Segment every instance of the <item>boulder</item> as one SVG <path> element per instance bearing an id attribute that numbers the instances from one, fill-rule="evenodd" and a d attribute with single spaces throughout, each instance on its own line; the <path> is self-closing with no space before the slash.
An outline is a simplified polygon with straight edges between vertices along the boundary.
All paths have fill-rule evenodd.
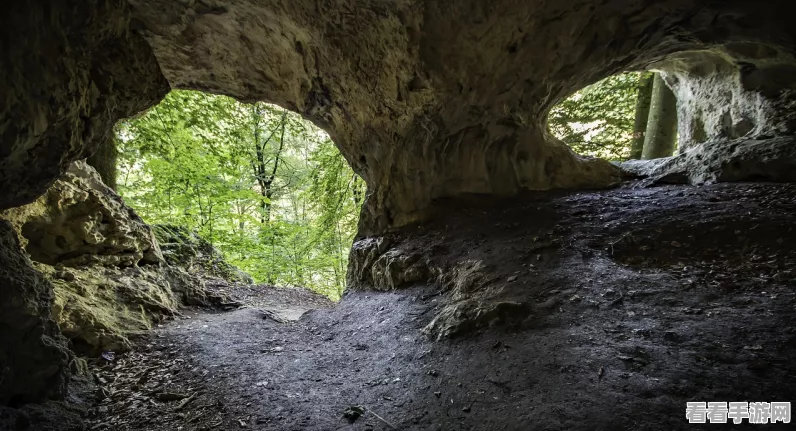
<path id="1" fill-rule="evenodd" d="M 20 233 L 25 248 L 33 261 L 49 265 L 78 266 L 96 265 L 125 267 L 141 264 L 157 264 L 163 261 L 163 256 L 151 230 L 132 209 L 126 206 L 120 196 L 104 184 L 95 170 L 83 161 L 77 161 L 72 164 L 64 175 L 57 181 L 35 202 L 29 205 L 0 213 L 2 217 L 12 222 Z"/>
<path id="2" fill-rule="evenodd" d="M 176 313 L 181 304 L 204 304 L 208 300 L 202 279 L 188 266 L 171 265 L 166 262 L 151 228 L 111 189 L 103 184 L 96 171 L 84 162 L 78 161 L 36 201 L 28 205 L 3 211 L 0 216 L 14 227 L 27 254 L 33 262 L 32 270 L 44 283 L 45 289 L 52 298 L 46 309 L 71 342 L 71 347 L 80 353 L 93 355 L 104 350 L 122 350 L 129 347 L 131 335 L 150 329 L 157 322 Z"/>

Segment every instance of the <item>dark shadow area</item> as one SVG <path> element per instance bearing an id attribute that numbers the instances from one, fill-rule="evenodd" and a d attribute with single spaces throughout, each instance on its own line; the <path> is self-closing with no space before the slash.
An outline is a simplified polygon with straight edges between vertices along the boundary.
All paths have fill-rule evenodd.
<path id="1" fill-rule="evenodd" d="M 350 291 L 335 308 L 311 311 L 290 325 L 250 308 L 218 314 L 192 313 L 143 339 L 141 349 L 121 358 L 121 363 L 154 364 L 158 371 L 137 390 L 145 392 L 169 382 L 170 391 L 195 397 L 184 408 L 173 410 L 181 401 L 138 405 L 147 415 L 122 403 L 111 408 L 114 428 L 156 430 L 164 424 L 264 429 L 431 429 L 533 429 L 691 429 L 684 416 L 687 401 L 793 400 L 796 374 L 792 359 L 796 353 L 794 277 L 795 256 L 790 248 L 796 191 L 790 184 L 728 184 L 697 188 L 678 186 L 575 193 L 532 193 L 486 206 L 456 202 L 443 203 L 448 215 L 389 235 L 391 253 L 422 264 L 454 280 L 420 283 L 392 292 Z M 139 375 L 126 373 L 124 366 L 101 372 L 120 389 L 134 386 Z M 363 416 L 349 423 L 342 414 L 360 407 Z"/>

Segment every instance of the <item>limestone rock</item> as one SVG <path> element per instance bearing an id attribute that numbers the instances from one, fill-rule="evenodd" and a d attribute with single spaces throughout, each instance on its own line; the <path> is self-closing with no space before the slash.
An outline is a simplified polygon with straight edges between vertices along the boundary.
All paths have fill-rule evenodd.
<path id="1" fill-rule="evenodd" d="M 791 134 L 796 130 L 796 117 L 793 113 L 796 106 L 796 66 L 791 55 L 769 45 L 751 42 L 732 42 L 706 49 L 682 52 L 668 56 L 663 60 L 649 66 L 660 70 L 676 94 L 678 108 L 679 152 L 684 152 L 703 142 L 731 141 L 741 138 L 758 139 Z"/>
<path id="2" fill-rule="evenodd" d="M 152 231 L 133 210 L 126 206 L 119 195 L 103 184 L 97 172 L 82 160 L 73 163 L 64 175 L 49 188 L 47 192 L 31 205 L 5 211 L 0 216 L 12 221 L 24 239 L 26 250 L 34 261 L 50 265 L 77 266 L 89 265 L 124 266 L 162 262 L 163 258 Z"/>
<path id="3" fill-rule="evenodd" d="M 552 2 L 501 0 L 487 4 L 479 0 L 398 2 L 362 1 L 265 3 L 248 0 L 195 3 L 160 0 L 131 0 L 133 16 L 142 22 L 142 32 L 172 86 L 229 94 L 244 100 L 267 100 L 298 111 L 328 131 L 352 166 L 366 180 L 370 192 L 361 216 L 360 235 L 373 235 L 417 221 L 433 213 L 434 199 L 471 193 L 510 195 L 525 189 L 607 187 L 618 182 L 619 171 L 605 161 L 579 157 L 547 133 L 545 119 L 550 107 L 581 87 L 623 70 L 645 69 L 677 53 L 705 50 L 721 45 L 731 62 L 749 57 L 735 48 L 744 41 L 761 40 L 776 46 L 780 65 L 794 49 L 792 26 L 780 17 L 786 3 L 760 8 L 744 2 L 705 4 L 676 0 L 643 4 L 617 0 L 597 4 L 582 0 Z M 700 98 L 719 101 L 727 89 L 741 84 L 731 80 L 702 81 Z M 763 97 L 762 103 L 741 103 L 745 114 L 754 106 L 779 106 L 781 94 L 763 91 L 753 85 L 740 98 Z M 759 122 L 759 130 L 794 128 L 778 120 Z M 779 89 L 789 85 L 787 69 L 777 66 L 781 72 L 762 75 L 785 77 L 772 86 Z M 700 76 L 680 74 L 686 88 Z M 782 105 L 779 118 L 793 117 Z"/>
<path id="4" fill-rule="evenodd" d="M 234 283 L 252 284 L 255 282 L 250 275 L 225 261 L 220 252 L 209 242 L 195 233 L 181 227 L 169 225 L 154 225 L 152 228 L 165 258 L 166 262 L 170 265 L 182 268 L 194 274 L 200 273 L 205 277 L 216 277 Z"/>
<path id="5" fill-rule="evenodd" d="M 95 355 L 104 350 L 119 351 L 125 350 L 130 347 L 129 336 L 151 329 L 154 324 L 166 317 L 176 314 L 182 299 L 178 292 L 193 281 L 196 291 L 189 296 L 194 298 L 201 293 L 201 286 L 195 278 L 182 279 L 178 270 L 162 265 L 145 265 L 140 267 L 112 268 L 95 265 L 58 270 L 48 265 L 37 264 L 36 268 L 54 285 L 55 299 L 52 309 L 52 316 L 58 323 L 64 335 L 71 340 L 72 349 L 82 354 Z"/>
<path id="6" fill-rule="evenodd" d="M 649 160 L 637 160 L 620 163 L 621 169 L 634 176 L 644 178 L 642 184 L 674 183 L 699 185 L 720 182 L 745 181 L 760 181 L 789 182 L 796 181 L 796 139 L 792 137 L 781 137 L 762 140 L 739 139 L 731 142 L 711 141 L 703 143 L 673 157 Z"/>
<path id="7" fill-rule="evenodd" d="M 89 156 L 103 140 L 111 138 L 111 130 L 117 120 L 131 116 L 155 104 L 168 92 L 169 88 L 149 47 L 142 37 L 130 30 L 129 8 L 125 0 L 113 0 L 89 3 L 72 0 L 45 0 L 33 6 L 25 1 L 7 4 L 0 18 L 0 45 L 3 56 L 3 65 L 0 69 L 0 135 L 0 210 L 32 202 L 75 161 Z"/>
<path id="8" fill-rule="evenodd" d="M 388 290 L 405 287 L 418 282 L 435 283 L 446 292 L 446 299 L 434 318 L 422 331 L 429 336 L 438 339 L 460 335 L 484 327 L 521 321 L 526 318 L 530 310 L 529 305 L 519 302 L 493 300 L 502 291 L 502 286 L 491 274 L 482 261 L 466 259 L 449 266 L 434 261 L 428 254 L 429 250 L 414 250 L 403 244 L 393 244 L 387 237 L 371 237 L 355 241 L 349 258 L 348 289 Z"/>
<path id="9" fill-rule="evenodd" d="M 70 355 L 66 347 L 66 341 L 61 335 L 56 323 L 50 316 L 49 312 L 54 300 L 52 285 L 36 271 L 21 249 L 16 233 L 8 222 L 0 219 L 0 406 L 10 402 L 19 403 L 62 397 L 65 393 Z"/>
<path id="10" fill-rule="evenodd" d="M 12 223 L 19 235 L 40 276 L 48 282 L 47 287 L 54 290 L 54 301 L 47 308 L 64 333 L 71 341 L 71 347 L 84 354 L 93 355 L 103 350 L 122 350 L 129 346 L 129 336 L 149 329 L 157 322 L 176 313 L 181 304 L 206 304 L 208 299 L 204 283 L 189 262 L 166 263 L 152 231 L 134 211 L 125 205 L 120 196 L 103 184 L 95 170 L 79 160 L 34 203 L 4 211 L 0 215 Z M 216 255 L 210 255 L 216 259 L 213 263 L 230 271 L 234 269 Z"/>
<path id="11" fill-rule="evenodd" d="M 426 259 L 416 252 L 399 248 L 390 248 L 390 240 L 386 237 L 372 237 L 358 240 L 354 244 L 350 253 L 347 283 L 349 289 L 365 289 L 386 290 L 395 289 L 416 283 L 429 280 L 432 276 Z"/>
<path id="12" fill-rule="evenodd" d="M 608 162 L 576 155 L 547 132 L 546 117 L 552 106 L 578 89 L 619 71 L 658 68 L 666 73 L 681 98 L 687 93 L 698 99 L 693 106 L 682 104 L 684 142 L 723 136 L 728 139 L 753 132 L 753 137 L 793 134 L 792 95 L 796 31 L 789 21 L 791 4 L 780 0 L 761 6 L 741 1 L 703 3 L 684 0 L 652 2 L 564 0 L 559 2 L 462 0 L 454 3 L 440 0 L 394 1 L 364 0 L 271 2 L 212 0 L 200 2 L 155 0 L 115 0 L 99 4 L 49 0 L 45 3 L 16 2 L 4 13 L 0 36 L 11 67 L 2 69 L 0 94 L 5 94 L 0 174 L 0 208 L 31 201 L 72 161 L 93 152 L 117 119 L 154 104 L 170 86 L 227 94 L 243 100 L 265 100 L 295 110 L 328 131 L 356 172 L 366 180 L 369 190 L 360 225 L 361 235 L 380 234 L 433 214 L 435 199 L 471 193 L 510 195 L 526 189 L 607 187 L 618 182 L 620 171 Z M 56 46 L 69 53 L 65 65 L 40 47 Z"/>
<path id="13" fill-rule="evenodd" d="M 527 317 L 531 310 L 528 305 L 518 302 L 498 302 L 484 298 L 485 300 L 469 299 L 446 304 L 443 308 L 423 330 L 424 333 L 436 339 L 455 337 L 475 330 L 491 326 L 504 325 L 521 322 Z"/>

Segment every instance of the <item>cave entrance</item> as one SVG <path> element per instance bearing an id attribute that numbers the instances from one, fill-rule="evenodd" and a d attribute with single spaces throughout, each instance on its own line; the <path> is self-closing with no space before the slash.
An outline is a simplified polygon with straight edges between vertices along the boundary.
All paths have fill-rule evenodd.
<path id="1" fill-rule="evenodd" d="M 89 162 L 98 169 L 106 182 L 115 186 L 126 201 L 160 236 L 179 229 L 195 233 L 218 249 L 227 261 L 252 276 L 254 282 L 271 285 L 307 287 L 336 300 L 344 290 L 348 251 L 354 235 L 365 190 L 364 181 L 353 172 L 327 133 L 295 113 L 268 103 L 242 103 L 230 97 L 175 89 L 159 104 L 141 115 L 117 123 L 113 148 L 99 151 Z M 159 242 L 174 242 L 171 238 Z"/>
<path id="2" fill-rule="evenodd" d="M 621 73 L 604 79 L 577 91 L 553 107 L 548 118 L 549 131 L 556 137 L 568 145 L 579 154 L 611 160 L 622 161 L 634 159 L 651 159 L 670 156 L 676 153 L 678 144 L 677 108 L 675 95 L 666 83 L 664 76 L 657 72 L 646 71 Z"/>

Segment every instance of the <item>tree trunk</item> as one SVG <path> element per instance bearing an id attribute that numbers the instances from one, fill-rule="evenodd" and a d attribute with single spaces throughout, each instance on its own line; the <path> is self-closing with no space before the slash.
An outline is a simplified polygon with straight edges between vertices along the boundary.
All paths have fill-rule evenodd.
<path id="1" fill-rule="evenodd" d="M 654 79 L 652 98 L 647 126 L 646 135 L 641 159 L 652 159 L 671 156 L 674 150 L 677 134 L 677 117 L 676 100 L 674 94 L 664 81 L 660 74 L 656 73 Z"/>
<path id="2" fill-rule="evenodd" d="M 111 137 L 105 139 L 95 153 L 85 161 L 96 170 L 105 184 L 113 190 L 117 190 L 117 152 L 115 140 Z"/>
<path id="3" fill-rule="evenodd" d="M 640 74 L 639 79 L 637 101 L 635 111 L 635 120 L 634 125 L 633 140 L 631 144 L 630 159 L 641 159 L 642 155 L 650 109 L 654 79 L 654 74 L 650 72 L 645 72 Z"/>

